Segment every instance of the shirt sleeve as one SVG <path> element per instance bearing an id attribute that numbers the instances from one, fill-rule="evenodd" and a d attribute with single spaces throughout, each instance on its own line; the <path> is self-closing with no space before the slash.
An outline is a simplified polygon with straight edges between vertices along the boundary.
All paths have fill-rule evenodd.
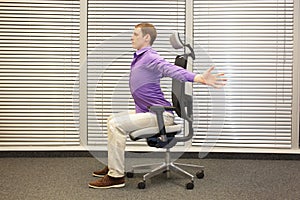
<path id="1" fill-rule="evenodd" d="M 152 57 L 149 67 L 152 70 L 158 71 L 165 77 L 170 77 L 181 81 L 188 82 L 193 82 L 196 75 L 196 74 L 185 69 L 179 66 L 172 64 L 159 56 L 156 56 Z"/>

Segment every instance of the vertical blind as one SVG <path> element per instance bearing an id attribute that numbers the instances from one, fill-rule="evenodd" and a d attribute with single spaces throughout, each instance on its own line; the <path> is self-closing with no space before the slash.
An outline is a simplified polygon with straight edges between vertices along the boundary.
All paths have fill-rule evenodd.
<path id="1" fill-rule="evenodd" d="M 49 1 L 27 0 L 2 0 L 0 3 L 0 56 L 0 146 L 17 145 L 79 145 L 79 92 L 78 88 L 79 52 L 79 16 L 80 4 L 79 0 L 53 0 Z"/>
<path id="2" fill-rule="evenodd" d="M 198 123 L 195 128 L 196 135 L 193 141 L 194 146 L 238 147 L 261 148 L 291 148 L 292 104 L 293 33 L 293 0 L 248 0 L 214 1 L 194 0 L 194 38 L 195 44 L 206 50 L 211 60 L 218 70 L 226 73 L 229 80 L 225 90 L 226 97 L 223 103 L 225 109 L 224 116 L 215 119 L 223 120 L 223 127 L 221 133 L 210 128 L 213 112 L 217 115 L 222 113 L 223 107 L 221 103 L 212 106 L 212 98 L 206 87 L 198 86 L 194 87 L 195 105 L 200 108 L 195 111 L 195 119 Z M 195 67 L 208 64 L 198 59 L 195 63 Z M 223 99 L 218 95 L 213 98 Z"/>
<path id="3" fill-rule="evenodd" d="M 153 23 L 156 27 L 158 32 L 158 36 L 153 46 L 160 54 L 170 62 L 174 62 L 176 54 L 171 48 L 169 41 L 169 36 L 172 30 L 176 30 L 183 34 L 185 29 L 185 0 L 142 1 L 131 0 L 121 1 L 109 0 L 111 1 L 94 1 L 90 0 L 88 6 L 88 59 L 87 63 L 88 69 L 88 144 L 102 144 L 106 146 L 107 142 L 106 127 L 107 119 L 111 114 L 129 110 L 134 110 L 134 103 L 131 97 L 128 84 L 129 78 L 130 66 L 134 51 L 131 46 L 131 36 L 135 25 L 141 22 L 148 22 Z M 161 83 L 163 91 L 165 92 L 167 98 L 170 99 L 170 79 L 164 79 Z M 128 144 L 138 145 L 139 142 L 129 142 Z"/>

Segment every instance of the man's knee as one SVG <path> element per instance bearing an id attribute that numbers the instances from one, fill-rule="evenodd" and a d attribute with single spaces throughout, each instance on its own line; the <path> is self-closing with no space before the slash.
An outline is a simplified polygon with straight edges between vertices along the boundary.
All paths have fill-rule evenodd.
<path id="1" fill-rule="evenodd" d="M 117 126 L 116 125 L 114 118 L 110 117 L 109 117 L 107 121 L 107 127 L 110 128 Z"/>

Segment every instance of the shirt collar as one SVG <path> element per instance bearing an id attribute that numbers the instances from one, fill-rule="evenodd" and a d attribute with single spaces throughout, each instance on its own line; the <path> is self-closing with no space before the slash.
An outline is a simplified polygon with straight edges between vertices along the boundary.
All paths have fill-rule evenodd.
<path id="1" fill-rule="evenodd" d="M 134 55 L 136 57 L 151 49 L 151 46 L 146 46 L 148 47 L 145 47 L 135 52 Z"/>

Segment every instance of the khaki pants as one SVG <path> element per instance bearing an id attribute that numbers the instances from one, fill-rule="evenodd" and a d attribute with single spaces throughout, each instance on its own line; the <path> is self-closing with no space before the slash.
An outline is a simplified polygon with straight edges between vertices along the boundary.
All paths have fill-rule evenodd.
<path id="1" fill-rule="evenodd" d="M 108 165 L 109 171 L 108 175 L 114 177 L 123 177 L 125 170 L 125 153 L 126 139 L 128 134 L 133 131 L 144 128 L 149 127 L 157 126 L 157 122 L 156 115 L 150 112 L 146 113 L 135 113 L 135 111 L 126 111 L 128 112 L 123 112 L 111 115 L 108 119 L 107 123 L 108 137 Z M 174 123 L 174 116 L 170 113 L 164 112 L 163 116 L 165 125 L 170 125 Z"/>

